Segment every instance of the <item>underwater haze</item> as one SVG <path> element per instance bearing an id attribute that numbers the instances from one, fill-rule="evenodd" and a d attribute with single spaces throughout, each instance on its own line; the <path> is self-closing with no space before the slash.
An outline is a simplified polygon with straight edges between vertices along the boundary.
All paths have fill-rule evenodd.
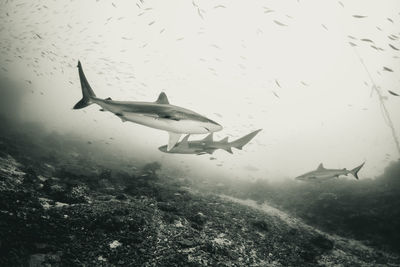
<path id="1" fill-rule="evenodd" d="M 221 171 L 215 165 L 221 162 L 229 175 L 252 177 L 267 176 L 271 179 L 294 176 L 315 167 L 321 162 L 335 168 L 349 168 L 366 161 L 362 176 L 373 177 L 381 173 L 389 160 L 396 160 L 399 156 L 391 132 L 382 114 L 379 97 L 371 88 L 373 84 L 358 58 L 357 53 L 361 56 L 376 84 L 383 93 L 383 100 L 394 122 L 399 121 L 400 107 L 399 98 L 389 94 L 388 89 L 399 93 L 399 53 L 387 44 L 399 47 L 398 40 L 393 41 L 386 36 L 398 33 L 399 2 L 395 1 L 376 2 L 372 1 L 327 2 L 314 1 L 282 2 L 227 3 L 178 1 L 162 2 L 102 1 L 39 2 L 3 1 L 1 11 L 1 47 L 2 75 L 24 83 L 31 94 L 24 96 L 23 119 L 43 122 L 49 128 L 62 132 L 75 132 L 93 139 L 107 139 L 113 136 L 116 143 L 122 143 L 134 153 L 141 151 L 158 159 L 168 157 L 155 149 L 166 143 L 167 137 L 165 133 L 141 126 L 124 123 L 110 114 L 98 112 L 98 107 L 92 106 L 84 110 L 72 111 L 72 107 L 80 98 L 80 88 L 76 65 L 80 59 L 90 83 L 99 97 L 120 100 L 155 101 L 161 91 L 166 92 L 172 104 L 189 108 L 216 121 L 225 127 L 216 136 L 221 139 L 226 136 L 237 138 L 259 128 L 264 129 L 244 150 L 233 157 L 223 151 L 216 152 L 217 161 L 210 162 L 207 157 L 173 156 L 174 160 Z M 395 130 L 399 132 L 399 123 L 394 123 Z M 394 71 L 383 71 L 384 66 Z M 372 45 L 383 49 L 376 51 Z M 353 48 L 348 42 L 358 45 Z M 371 39 L 372 43 L 361 39 Z"/>
<path id="2" fill-rule="evenodd" d="M 395 0 L 375 1 L 327 1 L 309 0 L 287 1 L 226 1 L 222 0 L 126 1 L 91 0 L 49 1 L 0 0 L 0 192 L 0 228 L 4 232 L 0 238 L 0 265 L 15 266 L 53 262 L 56 266 L 216 266 L 306 266 L 315 265 L 370 266 L 399 264 L 400 190 L 400 2 Z M 213 130 L 206 127 L 208 134 L 192 134 L 169 151 L 169 132 L 127 121 L 120 111 L 104 112 L 91 95 L 88 107 L 72 109 L 85 95 L 85 86 L 78 72 L 78 60 L 96 97 L 105 101 L 128 101 L 155 102 L 162 91 L 161 102 L 184 108 L 196 123 L 211 122 L 215 129 L 212 142 L 204 140 Z M 158 111 L 157 118 L 176 124 L 184 120 Z M 230 142 L 244 137 L 246 143 L 226 143 L 227 136 Z M 19 232 L 8 226 L 13 224 Z"/>

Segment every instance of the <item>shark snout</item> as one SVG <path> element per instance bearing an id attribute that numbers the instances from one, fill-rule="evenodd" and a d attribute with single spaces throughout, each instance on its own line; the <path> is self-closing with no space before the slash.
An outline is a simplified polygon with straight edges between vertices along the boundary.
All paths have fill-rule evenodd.
<path id="1" fill-rule="evenodd" d="M 163 145 L 165 146 L 160 146 L 158 149 L 162 152 L 167 153 L 168 151 L 167 150 L 167 146 Z"/>
<path id="2" fill-rule="evenodd" d="M 220 131 L 224 128 L 221 125 L 216 122 L 209 119 L 208 118 L 207 126 L 205 128 L 210 132 L 215 132 Z"/>

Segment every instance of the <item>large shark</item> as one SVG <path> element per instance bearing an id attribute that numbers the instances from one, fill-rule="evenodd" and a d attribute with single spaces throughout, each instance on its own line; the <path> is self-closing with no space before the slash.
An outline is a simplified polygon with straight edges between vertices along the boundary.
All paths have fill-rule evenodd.
<path id="1" fill-rule="evenodd" d="M 352 174 L 357 180 L 359 179 L 358 174 L 359 170 L 362 168 L 365 163 L 365 162 L 359 166 L 351 170 L 347 170 L 346 168 L 342 169 L 328 169 L 324 168 L 323 164 L 321 163 L 316 170 L 306 173 L 295 178 L 296 180 L 309 181 L 322 181 L 337 177 L 341 175 L 345 175 Z"/>
<path id="2" fill-rule="evenodd" d="M 259 129 L 236 140 L 232 142 L 228 142 L 228 137 L 225 138 L 219 141 L 213 141 L 213 133 L 211 133 L 205 138 L 201 140 L 192 141 L 188 141 L 190 135 L 186 135 L 175 147 L 170 150 L 169 151 L 166 145 L 159 147 L 160 151 L 168 153 L 183 154 L 194 154 L 198 155 L 207 154 L 213 154 L 217 149 L 222 149 L 232 154 L 232 147 L 239 149 L 241 149 L 255 137 L 262 129 Z"/>
<path id="3" fill-rule="evenodd" d="M 84 73 L 80 62 L 78 62 L 79 75 L 83 97 L 74 107 L 74 109 L 80 109 L 95 103 L 102 107 L 101 111 L 110 111 L 120 118 L 123 122 L 128 121 L 134 122 L 139 124 L 158 129 L 167 131 L 169 134 L 169 140 L 167 150 L 170 151 L 179 140 L 182 134 L 202 134 L 211 133 L 222 130 L 222 126 L 215 122 L 197 113 L 187 109 L 170 104 L 166 95 L 164 92 L 160 93 L 158 99 L 154 102 L 115 101 L 110 98 L 102 99 L 97 97 L 88 82 Z"/>

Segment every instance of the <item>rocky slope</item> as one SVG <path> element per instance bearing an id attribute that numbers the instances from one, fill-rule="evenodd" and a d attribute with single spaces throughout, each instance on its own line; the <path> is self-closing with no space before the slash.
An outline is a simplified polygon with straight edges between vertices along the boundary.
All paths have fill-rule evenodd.
<path id="1" fill-rule="evenodd" d="M 159 176 L 146 168 L 134 174 L 121 173 L 104 170 L 95 175 L 78 175 L 65 169 L 59 170 L 57 165 L 40 162 L 27 168 L 10 155 L 3 154 L 0 159 L 0 266 L 7 266 L 267 266 L 360 265 L 395 265 L 400 262 L 395 257 L 353 244 L 351 240 L 338 240 L 289 217 L 285 217 L 255 203 L 241 201 L 236 199 L 192 191 L 187 180 Z"/>

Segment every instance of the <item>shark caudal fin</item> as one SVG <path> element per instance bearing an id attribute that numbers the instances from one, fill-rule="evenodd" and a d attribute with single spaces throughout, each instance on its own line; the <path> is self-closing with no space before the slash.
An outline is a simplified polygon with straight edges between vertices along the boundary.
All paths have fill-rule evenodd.
<path id="1" fill-rule="evenodd" d="M 81 109 L 91 104 L 92 104 L 91 99 L 91 98 L 96 97 L 96 96 L 86 78 L 81 65 L 80 61 L 78 61 L 78 65 L 77 65 L 79 73 L 80 82 L 81 84 L 82 96 L 83 96 L 81 100 L 77 103 L 75 105 L 73 108 L 74 109 Z"/>
<path id="2" fill-rule="evenodd" d="M 349 171 L 358 181 L 358 178 L 359 180 L 358 173 L 363 166 L 364 166 L 365 162 L 363 163 L 359 166 Z"/>
<path id="3" fill-rule="evenodd" d="M 252 140 L 262 129 L 259 129 L 236 140 L 230 143 L 231 146 L 241 150 L 244 146 Z"/>

